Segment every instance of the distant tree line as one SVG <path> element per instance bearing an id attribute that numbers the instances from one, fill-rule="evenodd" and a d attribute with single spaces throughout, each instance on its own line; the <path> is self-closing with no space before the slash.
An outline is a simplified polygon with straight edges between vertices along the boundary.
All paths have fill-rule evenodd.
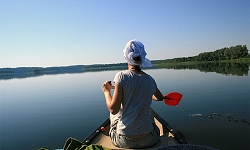
<path id="1" fill-rule="evenodd" d="M 248 49 L 247 49 L 246 45 L 238 45 L 227 48 L 229 47 L 222 48 L 212 52 L 206 52 L 200 53 L 200 54 L 196 56 L 186 57 L 176 58 L 172 59 L 172 62 L 179 62 L 196 61 L 219 61 L 223 60 L 238 59 L 242 58 L 249 57 Z"/>
<path id="2" fill-rule="evenodd" d="M 250 57 L 246 45 L 240 46 L 242 45 L 239 45 L 228 48 L 219 49 L 213 52 L 208 52 L 200 53 L 199 55 L 191 57 L 186 57 L 170 59 L 160 60 L 152 60 L 153 67 L 148 69 L 157 69 L 161 68 L 172 69 L 197 69 L 201 71 L 208 72 L 215 72 L 225 74 L 240 75 L 240 76 L 244 75 L 248 75 L 248 72 L 250 64 Z M 67 66 L 53 67 L 49 67 L 45 68 L 41 67 L 29 67 L 7 68 L 0 68 L 0 80 L 4 80 L 16 78 L 23 78 L 40 76 L 45 75 L 52 75 L 70 73 L 68 74 L 74 73 L 93 72 L 97 71 L 116 70 L 123 70 L 127 69 L 127 63 L 117 63 L 115 64 L 104 64 L 82 65 Z M 239 59 L 242 58 L 240 62 L 234 62 L 232 61 L 228 62 L 224 62 L 220 60 L 232 60 Z M 246 62 L 242 61 L 246 59 Z"/>

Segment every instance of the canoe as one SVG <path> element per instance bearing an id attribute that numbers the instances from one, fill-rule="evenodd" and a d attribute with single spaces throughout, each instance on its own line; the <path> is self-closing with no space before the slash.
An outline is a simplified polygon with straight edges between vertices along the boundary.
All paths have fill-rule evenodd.
<path id="1" fill-rule="evenodd" d="M 182 133 L 178 131 L 173 128 L 161 117 L 152 109 L 151 108 L 150 112 L 154 117 L 155 122 L 158 127 L 160 130 L 160 139 L 158 143 L 153 147 L 149 148 L 150 149 L 155 149 L 160 147 L 176 145 L 184 144 L 188 144 L 185 139 Z M 118 148 L 113 145 L 108 135 L 110 126 L 109 127 L 110 123 L 109 117 L 105 122 L 98 127 L 88 136 L 83 140 L 83 143 L 87 145 L 96 144 L 104 146 L 111 149 L 121 149 L 123 148 Z"/>

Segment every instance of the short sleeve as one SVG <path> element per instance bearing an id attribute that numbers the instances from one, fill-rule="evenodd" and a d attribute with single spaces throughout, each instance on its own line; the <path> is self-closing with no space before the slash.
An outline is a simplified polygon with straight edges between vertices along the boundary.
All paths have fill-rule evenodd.
<path id="1" fill-rule="evenodd" d="M 124 74 L 122 72 L 118 72 L 115 76 L 113 81 L 120 86 L 122 85 L 123 77 L 124 79 Z"/>

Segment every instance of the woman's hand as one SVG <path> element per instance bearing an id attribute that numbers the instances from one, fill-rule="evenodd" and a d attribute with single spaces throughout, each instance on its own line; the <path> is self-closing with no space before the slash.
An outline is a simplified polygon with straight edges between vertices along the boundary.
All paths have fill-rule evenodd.
<path id="1" fill-rule="evenodd" d="M 123 92 L 121 87 L 119 87 L 117 83 L 113 84 L 116 86 L 112 86 L 111 81 L 105 81 L 102 85 L 102 90 L 103 90 L 106 101 L 107 108 L 109 109 L 110 113 L 114 115 L 118 113 L 120 109 L 121 105 Z M 114 89 L 113 97 L 112 98 L 111 93 L 110 90 L 112 89 Z"/>
<path id="2" fill-rule="evenodd" d="M 111 92 L 109 91 L 113 88 L 112 87 L 111 81 L 107 81 L 107 79 L 102 85 L 102 90 L 105 94 L 105 92 Z"/>

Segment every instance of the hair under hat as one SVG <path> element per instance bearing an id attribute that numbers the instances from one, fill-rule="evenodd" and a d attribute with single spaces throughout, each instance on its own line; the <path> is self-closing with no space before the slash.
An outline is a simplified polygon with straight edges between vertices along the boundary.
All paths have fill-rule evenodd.
<path id="1" fill-rule="evenodd" d="M 152 64 L 149 59 L 146 58 L 147 53 L 146 52 L 144 48 L 144 46 L 140 41 L 136 40 L 130 40 L 126 45 L 123 51 L 124 52 L 124 56 L 128 63 L 134 66 L 142 65 L 142 67 L 152 67 Z M 141 60 L 142 61 L 136 61 L 133 59 L 137 57 L 140 56 Z"/>

